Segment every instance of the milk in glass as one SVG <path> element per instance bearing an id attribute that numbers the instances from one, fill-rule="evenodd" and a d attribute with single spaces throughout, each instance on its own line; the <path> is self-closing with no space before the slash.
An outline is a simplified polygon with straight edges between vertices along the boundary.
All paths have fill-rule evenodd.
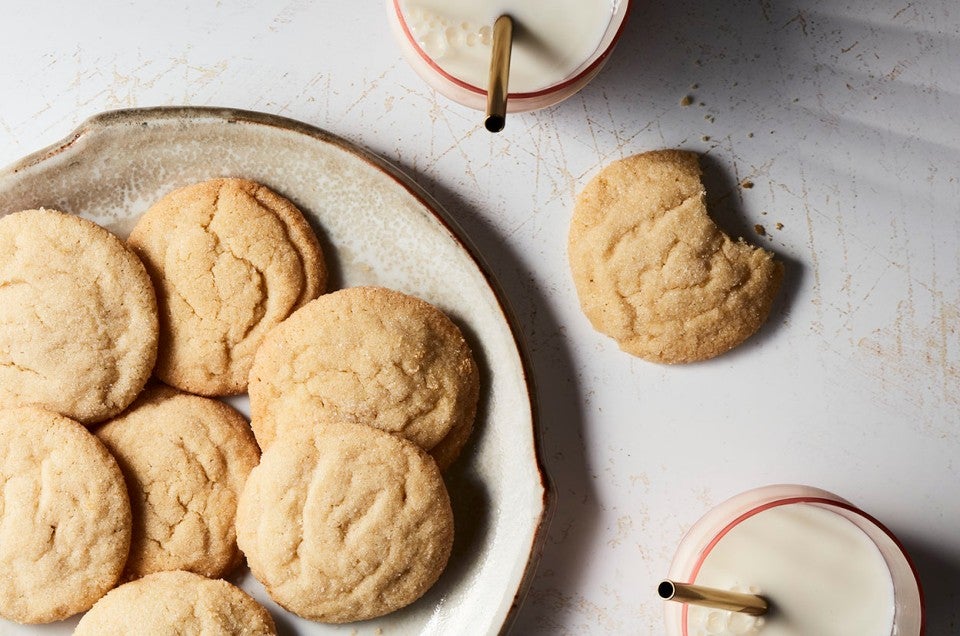
<path id="1" fill-rule="evenodd" d="M 488 81 L 492 41 L 492 27 L 498 15 L 507 14 L 515 21 L 509 87 L 510 93 L 527 93 L 539 91 L 560 83 L 578 73 L 596 53 L 620 0 L 399 0 L 398 4 L 408 29 L 423 52 L 447 74 L 469 85 L 485 89 Z"/>
<path id="2" fill-rule="evenodd" d="M 759 635 L 764 636 L 891 636 L 894 617 L 894 587 L 890 571 L 876 544 L 858 527 L 840 515 L 821 507 L 804 503 L 794 503 L 768 508 L 741 521 L 730 529 L 707 554 L 695 578 L 695 584 L 728 590 L 761 594 L 771 602 L 772 612 L 759 618 L 743 614 L 688 605 L 687 636 Z"/>

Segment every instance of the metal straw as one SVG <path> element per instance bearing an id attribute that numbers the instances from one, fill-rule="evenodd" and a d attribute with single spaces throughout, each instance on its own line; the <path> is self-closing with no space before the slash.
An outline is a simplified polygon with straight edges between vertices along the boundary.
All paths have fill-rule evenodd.
<path id="1" fill-rule="evenodd" d="M 768 611 L 768 602 L 762 596 L 751 594 L 733 592 L 706 587 L 665 580 L 658 585 L 658 594 L 663 599 L 731 611 L 740 612 L 755 616 L 761 616 Z"/>
<path id="2" fill-rule="evenodd" d="M 484 124 L 487 130 L 495 133 L 503 130 L 505 123 L 513 32 L 513 21 L 508 15 L 500 15 L 494 23 L 491 60 L 487 96 L 487 106 Z"/>

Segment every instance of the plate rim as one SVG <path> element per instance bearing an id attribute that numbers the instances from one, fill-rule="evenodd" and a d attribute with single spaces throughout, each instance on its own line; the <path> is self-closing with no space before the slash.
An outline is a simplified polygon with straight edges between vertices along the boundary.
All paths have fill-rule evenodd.
<path id="1" fill-rule="evenodd" d="M 100 112 L 81 121 L 68 135 L 45 147 L 24 156 L 0 169 L 0 181 L 37 166 L 69 149 L 86 136 L 114 126 L 147 125 L 152 121 L 175 120 L 217 120 L 229 124 L 261 125 L 296 133 L 320 142 L 334 145 L 366 162 L 389 177 L 417 200 L 445 229 L 476 265 L 492 292 L 517 350 L 531 416 L 534 459 L 542 491 L 541 506 L 533 535 L 530 554 L 508 610 L 499 629 L 500 634 L 508 633 L 530 588 L 544 549 L 548 530 L 556 508 L 556 490 L 543 461 L 544 453 L 538 399 L 529 351 L 517 318 L 502 288 L 484 258 L 457 221 L 414 178 L 386 159 L 356 143 L 312 124 L 275 114 L 227 107 L 182 105 L 116 109 Z"/>

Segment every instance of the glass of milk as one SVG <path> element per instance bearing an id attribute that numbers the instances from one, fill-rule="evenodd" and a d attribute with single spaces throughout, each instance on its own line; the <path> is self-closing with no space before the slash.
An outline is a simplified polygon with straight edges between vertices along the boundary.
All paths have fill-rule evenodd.
<path id="1" fill-rule="evenodd" d="M 630 0 L 386 0 L 388 18 L 404 56 L 418 74 L 433 88 L 450 99 L 477 110 L 485 110 L 494 21 L 502 14 L 510 15 L 515 23 L 509 80 L 507 112 L 521 112 L 552 106 L 579 91 L 597 74 L 606 61 L 622 31 L 629 11 Z"/>
<path id="2" fill-rule="evenodd" d="M 764 596 L 771 603 L 771 612 L 761 617 L 671 602 L 664 603 L 667 636 L 711 636 L 744 635 L 771 636 L 916 636 L 922 633 L 923 619 L 922 593 L 916 571 L 897 539 L 876 520 L 833 493 L 806 486 L 778 485 L 751 490 L 722 503 L 699 520 L 682 540 L 667 576 L 672 580 Z"/>

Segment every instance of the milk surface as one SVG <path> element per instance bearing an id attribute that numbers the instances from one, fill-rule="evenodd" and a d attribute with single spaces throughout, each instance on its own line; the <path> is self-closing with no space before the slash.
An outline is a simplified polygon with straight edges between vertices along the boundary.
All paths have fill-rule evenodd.
<path id="1" fill-rule="evenodd" d="M 555 85 L 574 75 L 596 52 L 611 20 L 617 0 L 399 0 L 404 20 L 421 49 L 447 73 L 466 83 L 485 90 L 488 82 L 492 41 L 493 24 L 499 15 L 508 14 L 514 19 L 514 34 L 508 91 L 512 93 L 537 91 Z"/>
<path id="2" fill-rule="evenodd" d="M 743 614 L 692 606 L 688 607 L 688 636 L 741 635 L 786 636 L 891 636 L 894 615 L 894 590 L 890 572 L 879 550 L 868 536 L 851 522 L 830 510 L 798 502 L 771 508 L 746 519 L 729 531 L 707 556 L 696 579 L 695 584 L 730 590 L 763 594 L 776 609 L 766 617 L 755 618 Z"/>

